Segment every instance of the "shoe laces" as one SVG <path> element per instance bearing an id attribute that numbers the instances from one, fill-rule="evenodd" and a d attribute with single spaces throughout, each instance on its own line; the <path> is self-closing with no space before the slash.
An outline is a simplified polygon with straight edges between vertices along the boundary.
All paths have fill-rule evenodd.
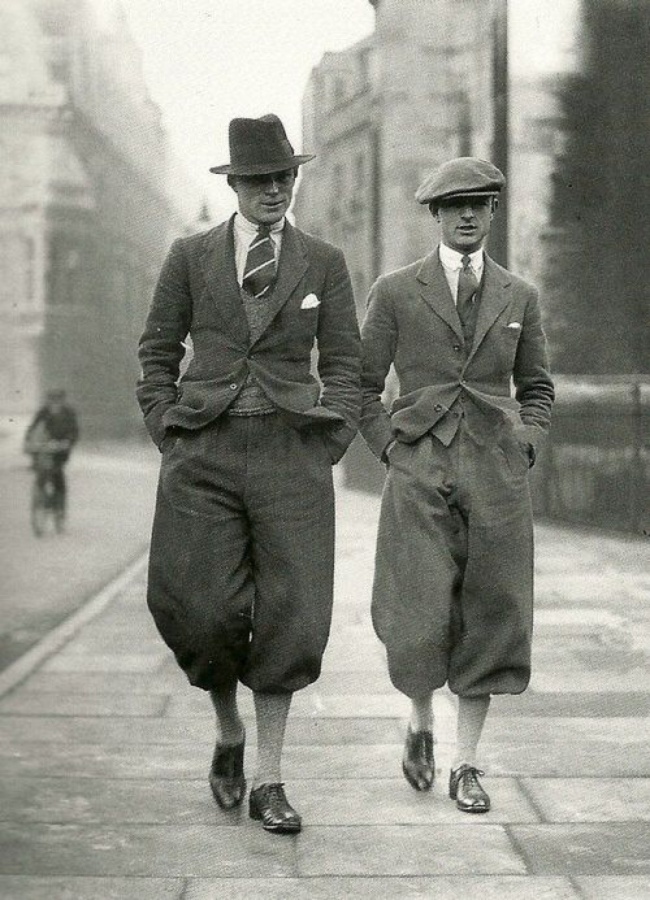
<path id="1" fill-rule="evenodd" d="M 284 791 L 284 785 L 283 781 L 278 783 L 267 783 L 262 786 L 268 803 L 271 804 L 287 804 L 286 797 Z"/>
<path id="2" fill-rule="evenodd" d="M 480 785 L 478 781 L 478 776 L 484 776 L 485 772 L 473 766 L 465 766 L 459 774 L 459 780 L 464 779 L 468 788 L 480 788 Z"/>

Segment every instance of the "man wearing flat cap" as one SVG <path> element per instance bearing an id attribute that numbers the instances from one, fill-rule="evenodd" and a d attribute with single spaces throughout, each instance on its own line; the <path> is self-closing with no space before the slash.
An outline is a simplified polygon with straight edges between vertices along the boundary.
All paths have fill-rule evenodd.
<path id="1" fill-rule="evenodd" d="M 412 702 L 402 761 L 403 774 L 416 791 L 430 790 L 435 776 L 433 692 L 446 684 L 458 698 L 456 754 L 449 777 L 449 795 L 461 811 L 477 813 L 489 811 L 491 800 L 478 779 L 477 749 L 492 694 L 523 692 L 530 678 L 533 595 L 533 530 L 528 475 L 538 441 L 548 427 L 555 392 L 549 372 L 537 290 L 493 261 L 483 249 L 505 177 L 492 163 L 465 156 L 446 163 L 426 178 L 415 196 L 440 224 L 441 242 L 427 257 L 378 279 L 371 289 L 362 334 L 362 407 L 361 432 L 373 452 L 387 467 L 378 532 L 372 605 L 373 626 L 385 646 L 391 680 Z M 399 395 L 388 410 L 380 399 L 392 363 L 399 381 Z"/>
<path id="2" fill-rule="evenodd" d="M 149 565 L 148 604 L 160 632 L 192 684 L 211 693 L 218 733 L 208 780 L 217 804 L 226 811 L 240 807 L 246 790 L 244 767 L 245 731 L 236 700 L 240 681 L 253 691 L 257 730 L 257 765 L 249 800 L 249 814 L 272 833 L 300 832 L 301 818 L 288 802 L 282 784 L 281 759 L 285 728 L 293 693 L 317 679 L 330 628 L 333 595 L 334 507 L 332 467 L 343 455 L 357 428 L 360 411 L 360 341 L 350 279 L 342 251 L 292 226 L 286 217 L 299 167 L 314 157 L 295 154 L 279 118 L 271 113 L 258 119 L 233 118 L 229 130 L 230 162 L 210 170 L 225 175 L 237 197 L 238 211 L 227 221 L 203 233 L 175 240 L 163 265 L 140 345 L 141 376 L 137 392 L 147 428 L 162 455 Z M 179 380 L 186 336 L 191 335 L 194 357 Z"/>

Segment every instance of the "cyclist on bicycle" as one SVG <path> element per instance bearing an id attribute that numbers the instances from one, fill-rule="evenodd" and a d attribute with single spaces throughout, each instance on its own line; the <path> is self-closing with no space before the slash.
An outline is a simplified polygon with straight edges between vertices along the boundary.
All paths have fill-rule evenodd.
<path id="1" fill-rule="evenodd" d="M 42 478 L 50 478 L 56 494 L 58 508 L 64 512 L 66 501 L 66 482 L 64 470 L 72 449 L 79 437 L 79 429 L 77 415 L 73 407 L 67 403 L 65 390 L 55 389 L 47 392 L 44 405 L 38 410 L 25 434 L 25 452 L 31 454 L 34 468 Z M 41 454 L 47 454 L 47 465 L 43 466 L 38 462 Z"/>

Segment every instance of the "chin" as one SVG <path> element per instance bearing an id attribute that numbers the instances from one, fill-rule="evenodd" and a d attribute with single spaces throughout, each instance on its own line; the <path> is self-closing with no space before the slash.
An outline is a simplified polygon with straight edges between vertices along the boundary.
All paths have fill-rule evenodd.
<path id="1" fill-rule="evenodd" d="M 259 219 L 266 224 L 274 224 L 278 222 L 283 218 L 285 214 L 285 210 L 284 209 L 277 211 L 264 211 L 260 214 Z"/>

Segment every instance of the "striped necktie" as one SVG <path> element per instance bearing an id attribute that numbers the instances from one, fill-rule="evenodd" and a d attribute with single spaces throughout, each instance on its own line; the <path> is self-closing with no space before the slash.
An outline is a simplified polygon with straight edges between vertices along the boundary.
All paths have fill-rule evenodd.
<path id="1" fill-rule="evenodd" d="M 470 265 L 470 256 L 464 255 L 461 260 L 462 264 L 462 268 L 459 273 L 457 300 L 457 311 L 462 324 L 467 324 L 472 310 L 474 299 L 479 287 L 479 283 Z"/>
<path id="2" fill-rule="evenodd" d="M 269 227 L 265 225 L 260 225 L 256 235 L 249 247 L 246 262 L 242 284 L 245 290 L 257 299 L 269 294 L 276 273 L 275 255 Z"/>

